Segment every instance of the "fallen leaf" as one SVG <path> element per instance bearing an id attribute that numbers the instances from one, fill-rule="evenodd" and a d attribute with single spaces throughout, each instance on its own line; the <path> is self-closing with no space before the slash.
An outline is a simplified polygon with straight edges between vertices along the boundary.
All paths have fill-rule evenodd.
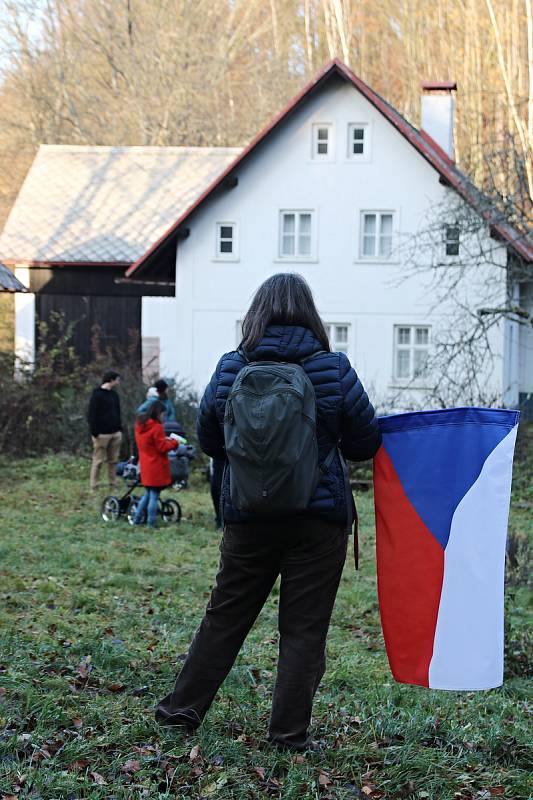
<path id="1" fill-rule="evenodd" d="M 90 774 L 96 784 L 101 785 L 107 785 L 107 782 L 104 777 L 100 774 L 96 772 L 91 772 Z"/>
<path id="2" fill-rule="evenodd" d="M 264 781 L 265 779 L 265 772 L 264 768 L 260 767 L 254 767 L 254 772 L 258 775 L 260 779 Z"/>
<path id="3" fill-rule="evenodd" d="M 121 771 L 130 774 L 134 773 L 140 770 L 141 766 L 139 761 L 131 759 L 126 761 L 124 765 L 121 767 Z"/>
<path id="4" fill-rule="evenodd" d="M 79 759 L 70 763 L 67 767 L 67 771 L 80 771 L 86 769 L 89 765 L 90 762 L 86 759 Z"/>
<path id="5" fill-rule="evenodd" d="M 72 723 L 75 728 L 80 728 L 83 726 L 83 722 L 81 718 L 79 717 L 75 717 L 72 719 Z"/>
<path id="6" fill-rule="evenodd" d="M 370 796 L 372 795 L 373 789 L 369 786 L 363 786 L 361 790 L 365 795 Z"/>
<path id="7" fill-rule="evenodd" d="M 327 787 L 332 784 L 332 782 L 328 774 L 324 772 L 320 772 L 318 780 L 320 786 L 323 787 Z"/>
<path id="8" fill-rule="evenodd" d="M 200 751 L 200 747 L 199 745 L 195 745 L 191 750 L 189 755 L 189 759 L 192 761 L 198 760 Z"/>
<path id="9" fill-rule="evenodd" d="M 305 756 L 301 754 L 297 754 L 294 760 L 296 762 L 294 763 L 300 764 L 305 763 Z"/>
<path id="10" fill-rule="evenodd" d="M 6 691 L 7 691 L 4 687 L 0 687 L 0 697 L 4 697 L 6 695 Z"/>
<path id="11" fill-rule="evenodd" d="M 154 754 L 159 754 L 160 752 L 156 746 L 150 745 L 142 745 L 140 746 L 134 746 L 133 751 L 139 754 L 144 756 L 148 756 Z"/>
<path id="12" fill-rule="evenodd" d="M 107 685 L 107 689 L 113 693 L 117 693 L 122 692 L 125 688 L 123 684 L 117 682 L 113 682 L 113 683 Z"/>
<path id="13" fill-rule="evenodd" d="M 497 786 L 489 788 L 489 791 L 492 796 L 504 795 L 505 791 L 505 787 L 503 786 Z"/>

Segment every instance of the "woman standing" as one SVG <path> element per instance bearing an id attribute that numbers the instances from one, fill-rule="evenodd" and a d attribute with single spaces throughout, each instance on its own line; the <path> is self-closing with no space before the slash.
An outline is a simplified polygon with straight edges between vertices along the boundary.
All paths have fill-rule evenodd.
<path id="1" fill-rule="evenodd" d="M 197 428 L 201 448 L 212 458 L 225 458 L 224 419 L 228 396 L 238 373 L 250 362 L 270 361 L 300 364 L 310 380 L 316 396 L 316 432 L 320 478 L 305 511 L 277 517 L 246 513 L 233 506 L 230 469 L 226 468 L 222 488 L 221 508 L 224 525 L 219 573 L 205 614 L 172 692 L 163 699 L 156 710 L 156 720 L 165 725 L 199 726 L 277 579 L 281 575 L 279 603 L 279 660 L 269 728 L 270 742 L 301 751 L 310 746 L 309 729 L 314 695 L 325 671 L 325 648 L 327 632 L 346 554 L 348 530 L 353 516 L 351 492 L 347 491 L 342 457 L 356 462 L 372 458 L 380 446 L 381 437 L 373 408 L 345 353 L 331 353 L 328 338 L 307 282 L 297 274 L 277 274 L 266 280 L 258 290 L 243 322 L 243 339 L 240 349 L 222 356 L 201 402 Z"/>
<path id="2" fill-rule="evenodd" d="M 163 422 L 165 415 L 165 405 L 156 399 L 144 413 L 138 414 L 135 429 L 135 438 L 139 455 L 141 481 L 145 489 L 145 493 L 138 504 L 134 520 L 135 525 L 142 524 L 146 514 L 148 527 L 156 528 L 156 521 L 159 495 L 162 489 L 171 484 L 171 476 L 168 452 L 178 447 L 178 438 L 174 433 L 168 438 L 164 434 Z"/>

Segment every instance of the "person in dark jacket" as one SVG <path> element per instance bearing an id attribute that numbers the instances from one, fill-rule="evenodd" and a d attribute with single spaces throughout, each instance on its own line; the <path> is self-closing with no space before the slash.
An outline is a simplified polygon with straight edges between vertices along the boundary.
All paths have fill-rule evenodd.
<path id="1" fill-rule="evenodd" d="M 356 462 L 372 458 L 382 444 L 375 412 L 345 353 L 331 352 L 328 338 L 306 281 L 296 274 L 274 274 L 259 288 L 244 319 L 242 347 L 221 357 L 200 404 L 197 429 L 200 446 L 211 458 L 225 458 L 223 425 L 226 400 L 237 375 L 248 361 L 268 360 L 301 363 L 315 390 L 317 409 L 316 425 L 320 463 L 328 462 L 305 512 L 284 517 L 259 517 L 232 507 L 230 491 L 230 469 L 226 466 L 222 488 L 221 509 L 224 527 L 219 570 L 204 619 L 198 629 L 173 691 L 158 704 L 155 718 L 162 724 L 195 727 L 199 726 L 279 575 L 281 578 L 279 602 L 279 661 L 269 726 L 269 740 L 278 746 L 301 750 L 312 746 L 309 730 L 314 695 L 325 672 L 325 644 L 332 611 L 346 555 L 348 531 L 354 511 L 351 493 L 347 491 L 341 455 Z M 333 461 L 327 457 L 334 450 Z"/>
<path id="2" fill-rule="evenodd" d="M 103 376 L 101 385 L 93 390 L 90 398 L 88 410 L 88 422 L 93 444 L 93 455 L 90 476 L 90 486 L 93 491 L 98 490 L 100 472 L 102 464 L 107 463 L 108 471 L 108 480 L 111 491 L 116 488 L 116 467 L 119 457 L 122 435 L 120 400 L 116 389 L 120 383 L 120 376 L 118 372 L 109 369 Z"/>

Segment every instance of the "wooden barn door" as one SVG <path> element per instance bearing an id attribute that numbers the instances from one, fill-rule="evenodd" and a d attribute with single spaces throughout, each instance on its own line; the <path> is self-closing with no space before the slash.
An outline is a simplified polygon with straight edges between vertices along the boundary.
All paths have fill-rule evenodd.
<path id="1" fill-rule="evenodd" d="M 127 364 L 141 370 L 141 297 L 63 295 L 38 293 L 36 297 L 36 347 L 42 342 L 42 333 L 39 322 L 46 324 L 46 337 L 52 345 L 57 334 L 56 315 L 62 315 L 67 325 L 73 324 L 72 343 L 82 363 L 87 365 L 95 356 L 97 351 L 110 354 L 110 359 L 117 365 Z"/>

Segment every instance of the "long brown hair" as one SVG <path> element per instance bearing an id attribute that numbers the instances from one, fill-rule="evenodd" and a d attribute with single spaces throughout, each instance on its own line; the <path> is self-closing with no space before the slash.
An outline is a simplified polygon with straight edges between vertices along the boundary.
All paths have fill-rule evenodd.
<path id="1" fill-rule="evenodd" d="M 294 273 L 277 273 L 266 280 L 257 290 L 242 323 L 243 338 L 241 344 L 244 350 L 251 351 L 260 343 L 264 336 L 267 327 L 274 324 L 285 325 L 299 325 L 312 331 L 320 343 L 322 349 L 329 352 L 330 346 L 326 330 L 316 308 L 312 292 L 306 280 L 301 275 Z"/>

